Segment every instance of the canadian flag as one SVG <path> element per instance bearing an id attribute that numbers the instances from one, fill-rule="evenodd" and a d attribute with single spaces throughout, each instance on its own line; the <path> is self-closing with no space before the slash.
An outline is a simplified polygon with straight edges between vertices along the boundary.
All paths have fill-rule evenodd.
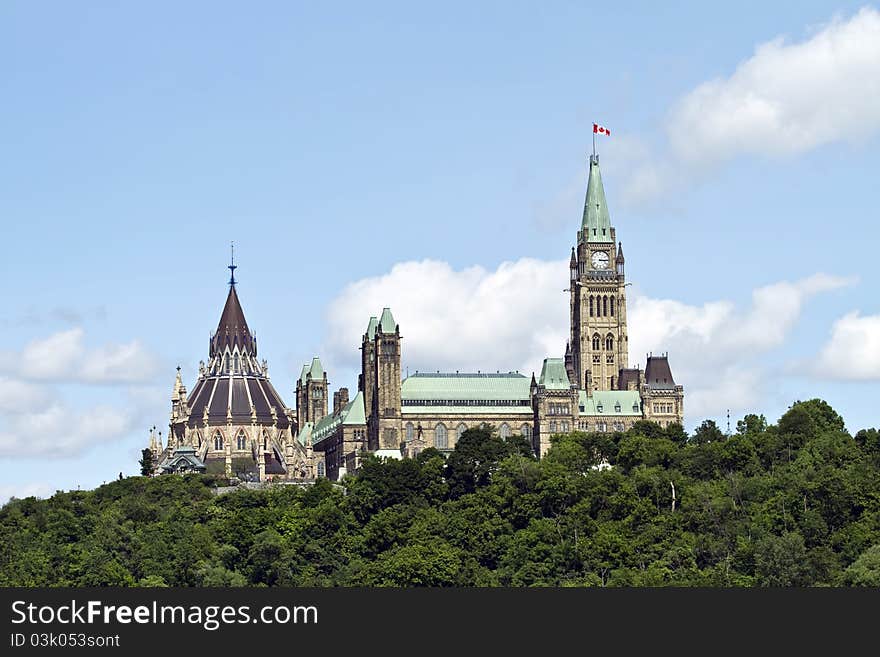
<path id="1" fill-rule="evenodd" d="M 610 130 L 600 125 L 593 123 L 593 132 L 596 134 L 610 136 Z"/>

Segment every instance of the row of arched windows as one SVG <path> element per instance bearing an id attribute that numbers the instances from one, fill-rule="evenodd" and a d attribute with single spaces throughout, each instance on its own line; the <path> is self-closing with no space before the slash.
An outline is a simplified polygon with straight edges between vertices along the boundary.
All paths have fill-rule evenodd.
<path id="1" fill-rule="evenodd" d="M 606 295 L 590 295 L 589 300 L 589 313 L 590 317 L 599 316 L 615 316 L 615 297 Z"/>
<path id="2" fill-rule="evenodd" d="M 614 340 L 613 335 L 609 333 L 605 339 L 605 350 L 609 351 L 613 351 L 614 347 Z M 597 332 L 592 339 L 592 347 L 594 351 L 600 350 L 601 346 L 601 337 Z"/>
<path id="3" fill-rule="evenodd" d="M 244 431 L 240 430 L 236 436 L 235 446 L 237 450 L 245 450 L 248 446 L 248 440 Z M 221 432 L 219 430 L 215 432 L 213 439 L 213 447 L 215 451 L 222 451 L 224 448 L 224 440 Z M 264 450 L 268 444 L 268 437 L 265 433 L 263 436 L 263 446 Z M 197 433 L 198 445 L 201 446 L 201 434 Z"/>
<path id="4" fill-rule="evenodd" d="M 438 423 L 434 429 L 434 446 L 439 449 L 448 449 L 448 430 L 444 423 Z M 499 436 L 504 439 L 508 438 L 512 435 L 512 431 L 509 425 L 505 422 L 499 426 Z M 531 438 L 531 427 L 527 424 L 522 424 L 519 431 L 524 438 Z M 414 428 L 412 423 L 407 423 L 405 428 L 407 440 L 412 440 L 414 433 Z M 467 429 L 466 423 L 460 423 L 456 428 L 457 439 L 460 438 Z"/>

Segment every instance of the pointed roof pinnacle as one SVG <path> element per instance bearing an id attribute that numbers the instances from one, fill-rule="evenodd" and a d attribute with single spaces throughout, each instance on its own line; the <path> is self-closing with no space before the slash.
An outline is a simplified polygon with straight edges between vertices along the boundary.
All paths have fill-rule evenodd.
<path id="1" fill-rule="evenodd" d="M 174 401 L 179 401 L 181 398 L 181 392 L 184 387 L 182 382 L 181 373 L 181 368 L 178 364 L 177 371 L 171 399 Z"/>
<path id="2" fill-rule="evenodd" d="M 382 333 L 390 334 L 395 332 L 397 325 L 389 307 L 384 307 L 379 320 L 379 327 Z"/>
<path id="3" fill-rule="evenodd" d="M 228 267 L 231 273 L 229 284 L 232 287 L 234 287 L 236 283 L 234 276 L 234 270 L 238 267 L 234 263 L 234 242 L 231 242 L 231 263 Z"/>
<path id="4" fill-rule="evenodd" d="M 589 176 L 582 221 L 582 242 L 611 242 L 611 222 L 599 167 L 598 156 L 592 155 L 590 159 L 590 165 Z"/>
<path id="5" fill-rule="evenodd" d="M 371 316 L 368 323 L 367 332 L 367 338 L 372 341 L 375 337 L 375 336 L 378 325 L 378 321 L 375 316 Z"/>
<path id="6" fill-rule="evenodd" d="M 616 261 L 619 262 L 624 262 L 624 256 L 622 247 L 622 243 L 619 243 L 618 246 Z"/>
<path id="7" fill-rule="evenodd" d="M 256 357 L 256 344 L 247 324 L 236 290 L 234 276 L 235 265 L 228 266 L 233 273 L 230 282 L 230 286 L 226 302 L 216 331 L 211 340 L 210 356 L 222 351 L 227 346 L 232 350 L 236 345 L 241 352 Z"/>

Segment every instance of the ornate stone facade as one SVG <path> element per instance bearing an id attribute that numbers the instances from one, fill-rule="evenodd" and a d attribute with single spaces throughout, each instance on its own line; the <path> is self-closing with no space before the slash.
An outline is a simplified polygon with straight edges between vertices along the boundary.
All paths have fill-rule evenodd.
<path id="1" fill-rule="evenodd" d="M 160 468 L 173 457 L 175 448 L 188 445 L 209 470 L 246 477 L 295 479 L 324 476 L 335 479 L 358 468 L 362 457 L 369 453 L 395 457 L 412 456 L 428 446 L 449 452 L 466 429 L 491 424 L 503 438 L 518 433 L 528 440 L 539 457 L 548 451 L 552 435 L 572 431 L 624 431 L 641 419 L 665 425 L 683 422 L 684 388 L 674 382 L 667 356 L 648 356 L 645 369 L 629 367 L 624 251 L 610 219 L 597 157 L 592 156 L 584 210 L 570 262 L 570 334 L 563 358 L 545 358 L 540 376 L 528 378 L 519 372 L 473 373 L 418 373 L 401 379 L 402 339 L 400 328 L 388 307 L 369 320 L 361 341 L 361 367 L 356 395 L 350 401 L 347 387 L 333 393 L 333 411 L 328 413 L 329 382 L 319 358 L 304 366 L 296 385 L 296 411 L 288 410 L 269 381 L 267 364 L 257 360 L 256 340 L 246 325 L 232 276 L 227 301 L 216 333 L 211 338 L 208 366 L 201 364 L 195 388 L 189 396 L 178 374 L 173 391 L 169 443 L 164 452 L 153 433 L 150 440 Z"/>
<path id="2" fill-rule="evenodd" d="M 683 421 L 683 387 L 674 382 L 667 356 L 649 356 L 645 368 L 629 368 L 625 262 L 622 245 L 611 222 L 596 155 L 590 158 L 590 170 L 582 220 L 570 261 L 570 335 L 564 357 L 545 359 L 540 376 L 529 379 L 519 373 L 416 373 L 401 381 L 401 333 L 389 308 L 384 308 L 379 318 L 371 317 L 361 343 L 362 366 L 355 403 L 361 405 L 337 421 L 325 423 L 314 441 L 314 450 L 325 455 L 325 475 L 334 478 L 356 469 L 364 453 L 413 455 L 426 447 L 450 451 L 466 428 L 492 424 L 503 437 L 518 432 L 530 441 L 536 454 L 543 456 L 549 448 L 551 435 L 573 431 L 626 431 L 638 420 L 652 420 L 664 426 Z"/>
<path id="3" fill-rule="evenodd" d="M 293 411 L 288 409 L 270 381 L 267 362 L 257 359 L 257 341 L 247 325 L 237 294 L 233 263 L 228 295 L 217 330 L 210 338 L 208 364 L 200 362 L 198 378 L 190 395 L 182 382 L 179 368 L 172 393 L 168 440 L 164 450 L 151 432 L 151 442 L 157 474 L 169 471 L 168 466 L 179 461 L 178 455 L 185 453 L 203 463 L 208 473 L 224 473 L 244 480 L 291 479 L 313 479 L 316 475 L 316 466 L 311 446 L 297 442 L 297 424 Z"/>

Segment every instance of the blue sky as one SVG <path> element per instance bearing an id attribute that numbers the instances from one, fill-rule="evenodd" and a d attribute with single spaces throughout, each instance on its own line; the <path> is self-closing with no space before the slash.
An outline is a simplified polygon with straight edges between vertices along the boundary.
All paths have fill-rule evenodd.
<path id="1" fill-rule="evenodd" d="M 0 408 L 0 497 L 95 485 L 136 468 L 149 426 L 166 424 L 175 365 L 180 364 L 190 388 L 225 299 L 229 241 L 236 242 L 240 296 L 275 384 L 289 404 L 300 365 L 319 353 L 335 386 L 356 386 L 357 340 L 369 316 L 390 304 L 402 326 L 406 368 L 533 369 L 564 350 L 567 310 L 565 263 L 579 223 L 593 120 L 609 126 L 613 136 L 600 141 L 603 175 L 613 221 L 624 244 L 630 287 L 631 362 L 644 362 L 644 350 L 669 351 L 674 371 L 686 388 L 687 425 L 757 410 L 773 421 L 796 399 L 823 396 L 845 417 L 850 430 L 879 425 L 874 404 L 880 370 L 876 200 L 880 122 L 880 13 L 864 3 L 675 3 L 439 3 L 432 7 L 401 3 L 249 3 L 90 3 L 84 5 L 7 2 L 0 5 L 0 209 L 4 241 Z"/>

